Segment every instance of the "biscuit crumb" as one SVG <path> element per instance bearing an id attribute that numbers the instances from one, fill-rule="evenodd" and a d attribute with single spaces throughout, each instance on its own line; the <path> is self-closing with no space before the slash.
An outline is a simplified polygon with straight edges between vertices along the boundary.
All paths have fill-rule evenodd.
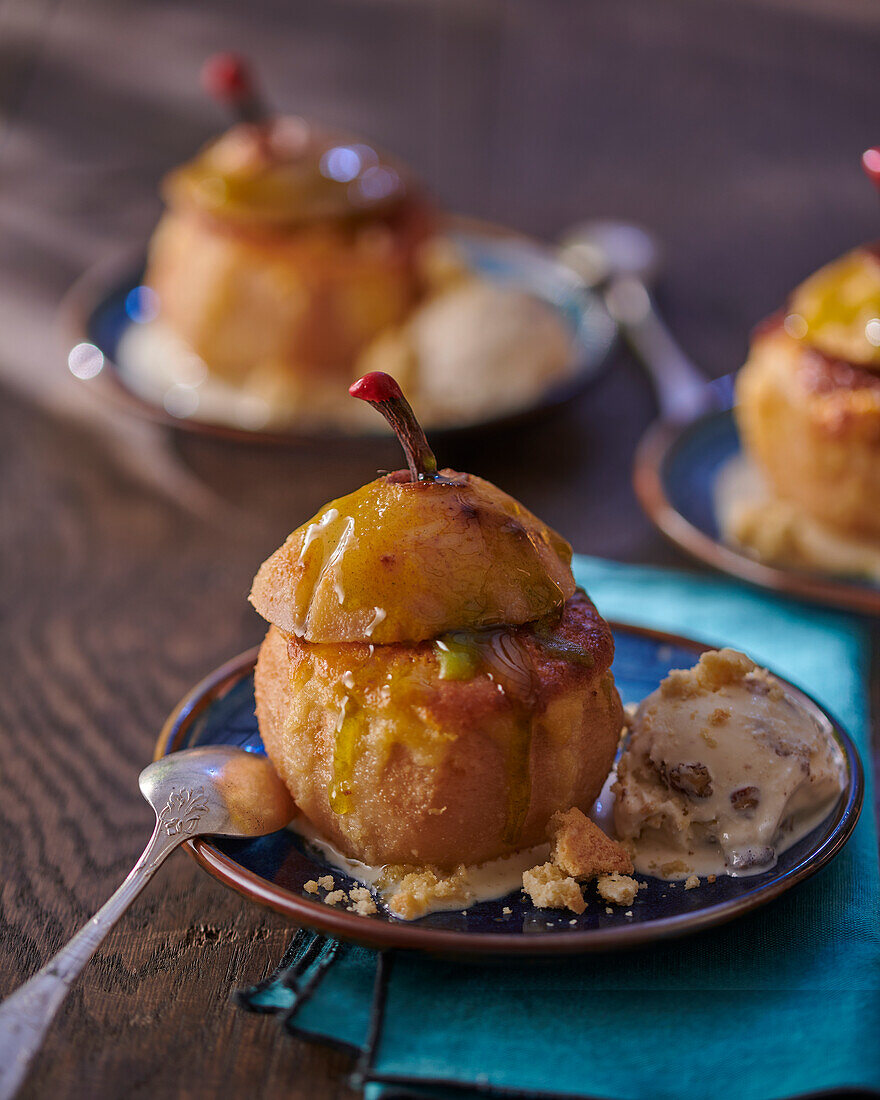
<path id="1" fill-rule="evenodd" d="M 685 890 L 690 890 L 700 886 L 700 878 L 695 874 L 691 874 L 686 880 L 684 886 Z"/>
<path id="2" fill-rule="evenodd" d="M 547 831 L 552 842 L 551 861 L 568 876 L 581 880 L 591 879 L 601 874 L 615 873 L 628 874 L 633 870 L 632 861 L 623 847 L 608 836 L 578 808 L 573 807 L 567 811 L 554 813 Z"/>
<path id="3" fill-rule="evenodd" d="M 597 881 L 597 889 L 602 898 L 617 905 L 631 905 L 639 889 L 639 883 L 629 876 L 617 874 L 600 876 Z"/>
<path id="4" fill-rule="evenodd" d="M 334 906 L 340 903 L 346 899 L 345 891 L 340 889 L 326 894 L 323 900 L 326 905 Z"/>
<path id="5" fill-rule="evenodd" d="M 327 891 L 332 891 L 335 885 L 333 876 L 329 875 L 321 876 L 317 881 L 317 885 Z"/>
<path id="6" fill-rule="evenodd" d="M 633 915 L 633 911 L 628 909 L 625 913 L 626 918 L 627 917 L 632 917 Z"/>
<path id="7" fill-rule="evenodd" d="M 318 884 L 315 880 L 308 880 L 304 885 L 304 889 L 306 893 L 313 894 L 317 894 L 319 889 Z"/>
<path id="8" fill-rule="evenodd" d="M 512 914 L 512 910 L 510 907 L 506 906 L 502 908 L 502 913 L 505 915 L 510 915 Z"/>
<path id="9" fill-rule="evenodd" d="M 466 884 L 466 867 L 460 866 L 455 872 L 449 873 L 442 872 L 430 867 L 408 873 L 397 883 L 393 894 L 387 902 L 389 910 L 396 916 L 409 920 L 415 919 L 430 911 L 435 901 L 453 901 L 461 903 L 456 907 L 465 909 L 472 896 Z"/>
<path id="10" fill-rule="evenodd" d="M 686 698 L 693 697 L 703 692 L 715 692 L 726 686 L 741 681 L 748 675 L 758 672 L 757 666 L 745 655 L 729 648 L 718 650 L 711 650 L 703 653 L 698 662 L 693 668 L 684 670 L 672 670 L 660 686 L 660 693 L 667 698 Z"/>
<path id="11" fill-rule="evenodd" d="M 611 906 L 606 906 L 605 910 L 606 914 L 613 914 L 614 910 Z"/>
<path id="12" fill-rule="evenodd" d="M 348 907 L 350 911 L 354 912 L 362 916 L 374 915 L 377 911 L 377 907 L 373 898 L 369 890 L 365 887 L 355 887 L 349 893 L 349 898 L 352 904 Z"/>
<path id="13" fill-rule="evenodd" d="M 576 923 L 578 923 L 576 918 L 572 918 L 569 922 L 569 925 L 573 926 L 578 924 Z"/>
<path id="14" fill-rule="evenodd" d="M 574 878 L 567 876 L 552 861 L 525 871 L 523 875 L 523 889 L 537 908 L 567 908 L 578 914 L 582 913 L 586 907 L 580 887 Z"/>
<path id="15" fill-rule="evenodd" d="M 716 880 L 717 876 L 715 874 L 711 874 L 707 876 L 707 881 L 708 883 L 712 883 L 716 882 Z"/>

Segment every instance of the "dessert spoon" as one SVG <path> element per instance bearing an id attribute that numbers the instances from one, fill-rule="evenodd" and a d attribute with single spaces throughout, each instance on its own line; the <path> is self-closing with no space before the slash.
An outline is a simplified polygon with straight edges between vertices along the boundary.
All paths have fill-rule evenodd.
<path id="1" fill-rule="evenodd" d="M 661 249 L 657 239 L 646 229 L 631 223 L 615 221 L 591 221 L 575 227 L 565 236 L 559 251 L 559 259 L 575 271 L 588 286 L 601 294 L 610 315 L 633 350 L 647 369 L 653 383 L 662 420 L 679 422 L 688 421 L 701 414 L 725 407 L 728 403 L 729 378 L 709 381 L 678 344 L 661 318 L 650 291 L 660 267 Z"/>
<path id="2" fill-rule="evenodd" d="M 57 1011 L 72 984 L 111 929 L 142 890 L 171 851 L 194 836 L 213 835 L 242 838 L 262 836 L 285 827 L 296 813 L 289 793 L 266 758 L 232 746 L 213 746 L 182 751 L 156 761 L 142 771 L 139 778 L 140 791 L 156 812 L 156 823 L 147 847 L 123 883 L 91 920 L 36 974 L 0 1004 L 0 1100 L 10 1100 L 20 1087 Z"/>

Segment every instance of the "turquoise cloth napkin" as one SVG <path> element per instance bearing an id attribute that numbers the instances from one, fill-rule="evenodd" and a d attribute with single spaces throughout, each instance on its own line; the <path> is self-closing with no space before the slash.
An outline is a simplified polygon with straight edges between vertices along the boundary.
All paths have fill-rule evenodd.
<path id="1" fill-rule="evenodd" d="M 826 870 L 769 906 L 723 927 L 639 951 L 541 962 L 454 963 L 413 955 L 382 955 L 299 931 L 276 977 L 240 998 L 251 1008 L 281 1013 L 292 1030 L 343 1044 L 360 1052 L 358 1078 L 370 1098 L 462 1096 L 462 1092 L 621 1098 L 737 1097 L 746 1100 L 769 1100 L 828 1089 L 880 1089 L 880 880 L 869 759 L 869 729 L 866 694 L 869 646 L 864 625 L 848 617 L 773 598 L 725 581 L 576 557 L 574 573 L 606 617 L 667 630 L 742 649 L 810 692 L 840 720 L 858 745 L 866 765 L 868 788 L 861 819 L 848 845 Z"/>

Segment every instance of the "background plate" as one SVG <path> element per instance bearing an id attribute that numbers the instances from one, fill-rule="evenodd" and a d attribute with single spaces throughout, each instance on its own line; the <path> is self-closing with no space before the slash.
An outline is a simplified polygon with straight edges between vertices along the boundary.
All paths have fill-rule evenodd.
<path id="1" fill-rule="evenodd" d="M 574 370 L 570 377 L 543 392 L 539 400 L 522 409 L 456 427 L 428 428 L 433 443 L 440 445 L 491 429 L 514 428 L 559 408 L 578 396 L 603 368 L 616 336 L 616 328 L 599 297 L 586 288 L 573 272 L 555 259 L 552 250 L 520 235 L 489 224 L 454 218 L 447 232 L 463 252 L 472 267 L 490 281 L 528 291 L 551 305 L 561 316 L 571 333 Z M 88 384 L 129 412 L 186 432 L 209 435 L 242 442 L 284 446 L 327 443 L 331 440 L 373 439 L 388 432 L 378 424 L 374 432 L 352 433 L 326 429 L 251 429 L 200 419 L 195 415 L 183 418 L 170 415 L 163 406 L 141 398 L 127 384 L 115 360 L 122 335 L 133 322 L 126 307 L 130 296 L 141 284 L 144 271 L 144 256 L 129 256 L 90 268 L 71 288 L 61 306 L 63 320 L 75 343 L 87 342 L 96 346 L 104 356 L 104 367 Z"/>
<path id="2" fill-rule="evenodd" d="M 832 729 L 846 756 L 849 783 L 836 808 L 816 829 L 781 856 L 774 870 L 744 878 L 721 877 L 692 891 L 641 875 L 648 883 L 633 902 L 631 918 L 619 907 L 608 915 L 587 889 L 588 907 L 578 918 L 566 911 L 537 910 L 519 894 L 474 905 L 466 911 L 436 913 L 409 923 L 388 916 L 362 917 L 327 906 L 304 892 L 304 882 L 326 873 L 329 866 L 309 852 L 297 835 L 286 830 L 253 841 L 195 839 L 187 845 L 198 861 L 218 879 L 253 900 L 266 905 L 304 925 L 374 947 L 397 947 L 447 954 L 549 954 L 609 950 L 641 944 L 722 923 L 771 900 L 824 866 L 842 847 L 858 819 L 863 790 L 862 770 L 856 749 L 844 731 L 811 698 L 792 688 L 803 704 Z M 264 752 L 254 715 L 253 672 L 255 649 L 229 662 L 192 690 L 171 715 L 157 743 L 156 756 L 205 744 L 237 744 L 250 751 Z M 655 689 L 671 668 L 691 666 L 705 646 L 689 639 L 612 623 L 616 642 L 614 674 L 623 702 L 636 702 Z M 329 869 L 342 889 L 355 883 L 333 867 Z"/>
<path id="3" fill-rule="evenodd" d="M 709 413 L 684 425 L 660 421 L 649 429 L 639 446 L 634 467 L 634 487 L 642 506 L 659 529 L 681 548 L 712 567 L 766 589 L 811 600 L 842 609 L 880 616 L 880 588 L 871 582 L 767 565 L 721 541 L 713 499 L 713 488 L 720 469 L 742 450 L 732 409 Z"/>

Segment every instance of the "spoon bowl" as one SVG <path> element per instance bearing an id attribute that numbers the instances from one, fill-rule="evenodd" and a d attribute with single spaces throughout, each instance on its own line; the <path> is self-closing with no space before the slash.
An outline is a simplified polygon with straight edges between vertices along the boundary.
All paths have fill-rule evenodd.
<path id="1" fill-rule="evenodd" d="M 578 273 L 588 286 L 596 287 L 613 277 L 627 277 L 636 279 L 650 287 L 657 277 L 662 262 L 662 250 L 658 239 L 648 230 L 634 223 L 612 220 L 595 220 L 576 225 L 567 233 L 560 247 L 560 259 Z"/>
<path id="2" fill-rule="evenodd" d="M 266 835 L 284 827 L 294 816 L 295 808 L 289 792 L 266 757 L 231 747 L 211 747 L 192 748 L 174 757 L 168 757 L 155 761 L 141 772 L 139 780 L 140 791 L 156 812 L 158 824 L 170 836 L 180 833 L 186 836 L 206 833 L 230 837 L 252 837 Z"/>

